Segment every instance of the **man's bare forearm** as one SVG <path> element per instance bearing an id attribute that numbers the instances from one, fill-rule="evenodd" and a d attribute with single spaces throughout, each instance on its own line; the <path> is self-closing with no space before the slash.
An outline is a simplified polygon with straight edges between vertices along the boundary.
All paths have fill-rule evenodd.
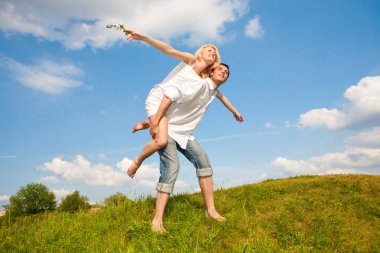
<path id="1" fill-rule="evenodd" d="M 166 113 L 172 103 L 172 102 L 168 97 L 164 96 L 159 107 L 157 112 L 151 123 L 152 123 L 152 126 L 157 127 L 162 118 Z"/>

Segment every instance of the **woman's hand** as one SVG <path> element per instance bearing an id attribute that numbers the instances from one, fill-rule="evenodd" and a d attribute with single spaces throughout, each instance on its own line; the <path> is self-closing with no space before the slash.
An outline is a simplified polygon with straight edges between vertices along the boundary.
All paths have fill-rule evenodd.
<path id="1" fill-rule="evenodd" d="M 125 34 L 128 40 L 143 40 L 148 36 L 144 34 L 130 29 L 125 28 L 123 31 Z"/>

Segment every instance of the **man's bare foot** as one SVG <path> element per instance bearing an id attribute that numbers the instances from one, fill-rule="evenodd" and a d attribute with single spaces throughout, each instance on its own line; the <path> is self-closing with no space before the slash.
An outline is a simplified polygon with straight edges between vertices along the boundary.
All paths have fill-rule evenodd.
<path id="1" fill-rule="evenodd" d="M 152 222 L 151 227 L 152 232 L 162 234 L 167 232 L 162 223 L 156 223 Z"/>
<path id="2" fill-rule="evenodd" d="M 149 128 L 150 126 L 150 125 L 149 121 L 145 121 L 147 120 L 140 122 L 135 125 L 132 129 L 132 133 L 135 133 L 137 131 Z"/>
<path id="3" fill-rule="evenodd" d="M 220 215 L 216 210 L 211 212 L 208 212 L 206 209 L 205 214 L 207 218 L 209 218 L 213 219 L 219 222 L 223 222 L 227 219 L 226 218 Z"/>
<path id="4" fill-rule="evenodd" d="M 131 178 L 133 178 L 135 175 L 137 171 L 141 164 L 140 165 L 137 161 L 136 163 L 136 160 L 137 159 L 133 160 L 131 165 L 129 167 L 127 171 L 128 176 Z"/>

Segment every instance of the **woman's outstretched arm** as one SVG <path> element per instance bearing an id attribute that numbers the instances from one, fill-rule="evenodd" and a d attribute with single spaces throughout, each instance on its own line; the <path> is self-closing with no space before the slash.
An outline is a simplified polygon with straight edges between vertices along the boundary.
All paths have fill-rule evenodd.
<path id="1" fill-rule="evenodd" d="M 196 60 L 195 56 L 189 53 L 176 50 L 168 44 L 159 40 L 142 33 L 129 29 L 123 29 L 124 33 L 126 33 L 128 40 L 138 40 L 143 41 L 154 47 L 159 50 L 168 55 L 178 60 L 184 61 L 185 63 L 189 64 L 193 64 Z"/>

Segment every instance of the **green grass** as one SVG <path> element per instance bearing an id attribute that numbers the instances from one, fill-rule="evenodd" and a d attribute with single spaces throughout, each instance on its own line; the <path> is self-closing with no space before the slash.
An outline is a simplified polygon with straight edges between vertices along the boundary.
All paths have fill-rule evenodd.
<path id="1" fill-rule="evenodd" d="M 99 212 L 93 213 L 86 212 L 72 213 L 53 212 L 40 215 L 21 217 L 11 222 L 10 226 L 4 221 L 0 231 L 0 252 L 175 252 L 380 252 L 380 176 L 358 175 L 333 175 L 329 176 L 310 176 L 276 180 L 269 180 L 261 183 L 219 190 L 215 194 L 218 210 L 227 217 L 227 222 L 218 223 L 204 217 L 203 200 L 200 193 L 178 195 L 171 198 L 165 216 L 165 223 L 168 233 L 160 235 L 150 232 L 150 222 L 154 212 L 155 198 L 148 197 L 113 208 L 102 208 Z"/>

